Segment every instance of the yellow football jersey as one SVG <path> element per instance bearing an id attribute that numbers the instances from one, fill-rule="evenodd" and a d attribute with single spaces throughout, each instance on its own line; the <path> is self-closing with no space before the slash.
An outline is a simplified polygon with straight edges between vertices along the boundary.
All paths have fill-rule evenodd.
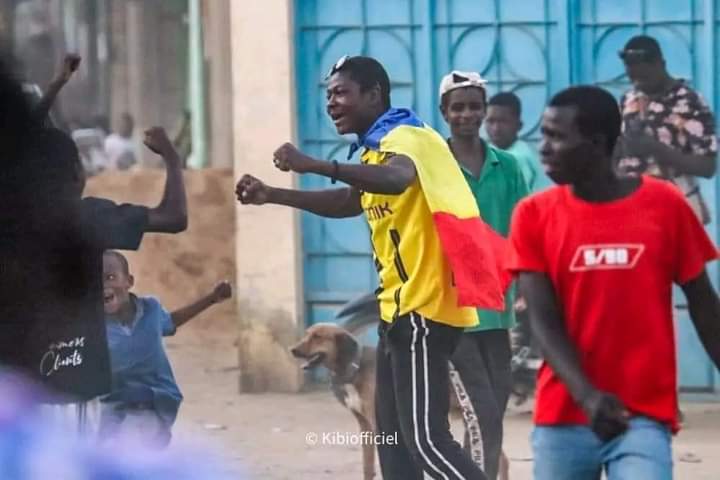
<path id="1" fill-rule="evenodd" d="M 361 203 L 370 226 L 375 262 L 380 278 L 378 297 L 383 320 L 390 322 L 399 316 L 414 312 L 434 321 L 458 327 L 471 327 L 478 324 L 478 317 L 474 307 L 458 307 L 458 295 L 453 283 L 451 268 L 443 253 L 431 212 L 422 190 L 418 178 L 401 195 L 383 195 L 364 192 L 361 198 Z M 361 157 L 363 164 L 383 165 L 392 153 L 375 150 L 365 149 Z"/>

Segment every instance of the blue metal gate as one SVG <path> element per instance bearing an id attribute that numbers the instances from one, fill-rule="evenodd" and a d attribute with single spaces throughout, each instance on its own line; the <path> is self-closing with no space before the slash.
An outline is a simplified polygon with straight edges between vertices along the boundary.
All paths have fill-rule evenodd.
<path id="1" fill-rule="evenodd" d="M 673 0 L 480 0 L 302 0 L 296 2 L 296 60 L 299 137 L 303 149 L 319 158 L 343 160 L 348 140 L 338 136 L 324 111 L 324 73 L 342 54 L 364 54 L 378 58 L 390 72 L 394 105 L 412 107 L 427 122 L 447 133 L 438 110 L 437 87 L 441 76 L 451 69 L 478 70 L 489 80 L 490 93 L 513 89 L 523 100 L 524 137 L 536 140 L 541 112 L 552 93 L 572 83 L 598 83 L 618 94 L 628 86 L 616 52 L 631 35 L 644 31 L 656 36 L 663 46 L 672 74 L 691 80 L 714 106 L 719 106 L 713 84 L 718 79 L 715 64 L 717 21 L 717 4 L 720 0 L 678 2 Z M 331 320 L 336 308 L 347 300 L 376 288 L 376 278 L 371 258 L 367 227 L 362 219 L 327 220 L 304 213 L 302 221 L 306 315 L 308 324 Z M 706 390 L 720 384 L 689 323 L 686 312 L 678 311 L 682 383 L 685 387 Z M 301 188 L 314 189 L 330 186 L 326 179 L 304 175 Z M 710 204 L 716 206 L 716 180 L 702 182 L 703 193 Z M 711 232 L 716 235 L 718 225 L 713 221 Z M 718 272 L 713 268 L 713 280 Z"/>

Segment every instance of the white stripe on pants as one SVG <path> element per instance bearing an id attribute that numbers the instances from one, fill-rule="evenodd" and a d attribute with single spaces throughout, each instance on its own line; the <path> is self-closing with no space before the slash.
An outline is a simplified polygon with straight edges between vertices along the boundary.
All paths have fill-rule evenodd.
<path id="1" fill-rule="evenodd" d="M 437 449 L 432 441 L 429 428 L 429 390 L 427 344 L 427 336 L 429 331 L 424 317 L 411 313 L 411 324 L 413 328 L 413 334 L 411 348 L 412 366 L 413 412 L 414 429 L 416 446 L 426 463 L 445 480 L 450 480 L 449 476 L 437 465 L 430 460 L 429 452 L 424 451 L 422 439 L 426 441 L 432 452 L 450 471 L 454 476 L 453 478 L 464 480 L 463 476 L 455 468 Z M 417 402 L 418 398 L 422 398 L 423 406 L 422 416 L 419 414 Z M 423 331 L 421 341 L 418 343 L 418 334 L 421 327 Z M 423 384 L 418 387 L 418 377 Z M 417 424 L 422 418 L 424 425 Z M 422 397 L 420 395 L 419 388 L 422 388 Z M 425 437 L 421 438 L 422 433 Z"/>

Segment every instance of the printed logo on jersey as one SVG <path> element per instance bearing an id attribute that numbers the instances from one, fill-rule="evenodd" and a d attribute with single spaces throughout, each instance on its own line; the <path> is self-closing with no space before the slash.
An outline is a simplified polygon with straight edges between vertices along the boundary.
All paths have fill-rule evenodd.
<path id="1" fill-rule="evenodd" d="M 375 221 L 384 219 L 387 216 L 392 216 L 394 213 L 390 207 L 389 202 L 386 202 L 366 208 L 365 211 L 368 221 L 372 222 Z"/>
<path id="2" fill-rule="evenodd" d="M 600 244 L 598 245 L 585 245 L 578 247 L 570 266 L 570 272 L 581 272 L 595 270 L 607 270 L 632 269 L 636 266 L 644 251 L 645 246 L 641 244 Z"/>

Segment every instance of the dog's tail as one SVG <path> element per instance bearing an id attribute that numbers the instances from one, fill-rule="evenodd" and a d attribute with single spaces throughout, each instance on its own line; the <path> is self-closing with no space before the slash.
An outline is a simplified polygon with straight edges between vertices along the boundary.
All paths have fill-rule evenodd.
<path id="1" fill-rule="evenodd" d="M 380 321 L 380 308 L 376 297 L 374 293 L 370 293 L 357 298 L 343 305 L 336 315 L 336 323 L 356 337 L 362 336 L 364 332 L 371 328 L 376 328 Z"/>

